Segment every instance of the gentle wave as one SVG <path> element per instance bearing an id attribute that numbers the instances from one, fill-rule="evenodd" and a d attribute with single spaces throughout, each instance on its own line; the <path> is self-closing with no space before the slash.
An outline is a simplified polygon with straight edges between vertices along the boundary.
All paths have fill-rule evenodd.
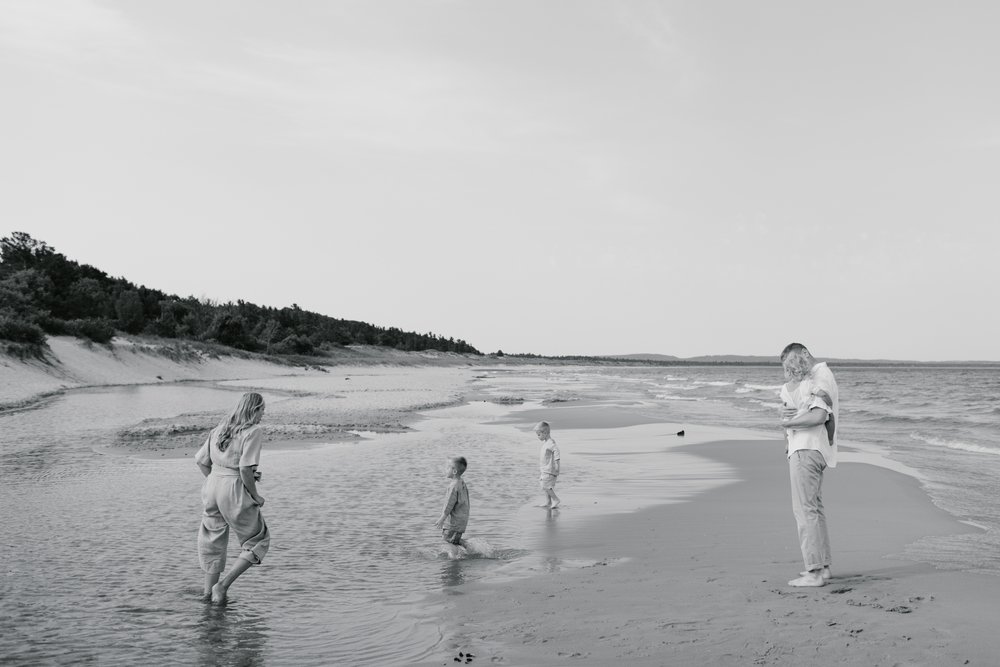
<path id="1" fill-rule="evenodd" d="M 658 394 L 654 397 L 661 400 L 682 401 L 687 401 L 698 402 L 703 401 L 708 399 L 706 397 L 702 397 L 682 396 L 666 394 Z"/>
<path id="2" fill-rule="evenodd" d="M 910 437 L 915 440 L 928 444 L 955 450 L 1000 456 L 1000 448 L 990 447 L 960 441 L 948 440 L 932 436 L 925 436 L 919 433 L 911 433 Z"/>

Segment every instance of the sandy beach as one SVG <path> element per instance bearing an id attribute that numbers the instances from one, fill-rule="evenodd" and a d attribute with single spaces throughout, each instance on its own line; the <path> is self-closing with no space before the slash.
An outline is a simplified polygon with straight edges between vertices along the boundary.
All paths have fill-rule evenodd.
<path id="1" fill-rule="evenodd" d="M 202 434 L 239 392 L 252 386 L 269 396 L 266 462 L 269 517 L 279 537 L 273 560 L 236 592 L 226 615 L 207 617 L 213 629 L 189 648 L 208 661 L 238 647 L 250 664 L 353 664 L 656 665 L 992 665 L 1000 645 L 993 628 L 1000 577 L 939 569 L 903 557 L 906 546 L 921 538 L 977 532 L 934 505 L 915 478 L 878 465 L 879 458 L 845 449 L 842 464 L 827 474 L 824 490 L 834 554 L 833 581 L 819 590 L 787 587 L 801 569 L 782 442 L 756 432 L 665 420 L 653 405 L 588 375 L 541 368 L 528 378 L 523 367 L 390 363 L 295 369 L 242 358 L 183 364 L 150 354 L 96 349 L 57 339 L 64 375 L 6 358 L 0 371 L 8 406 L 45 392 L 66 391 L 66 414 L 133 398 L 128 389 L 100 389 L 101 382 L 147 386 L 149 374 L 162 375 L 141 405 L 159 408 L 157 415 L 108 419 L 112 441 L 102 448 L 102 433 L 59 458 L 25 449 L 4 461 L 13 485 L 3 491 L 16 512 L 4 591 L 11 600 L 41 590 L 44 610 L 25 600 L 25 618 L 3 620 L 15 660 L 86 658 L 121 665 L 164 649 L 160 642 L 190 625 L 197 573 L 189 543 L 199 480 L 186 461 Z M 62 583 L 51 572 L 60 559 L 64 513 L 45 499 L 70 490 L 105 528 L 88 542 L 98 563 L 110 558 L 109 541 L 125 518 L 138 529 L 143 517 L 128 514 L 129 488 L 155 494 L 166 506 L 153 549 L 186 548 L 144 605 L 122 607 L 148 569 L 148 544 L 133 545 L 123 587 L 105 592 L 103 574 L 87 566 Z M 486 545 L 488 554 L 449 564 L 428 527 L 438 501 L 437 462 L 456 450 L 471 453 L 472 533 Z M 552 420 L 567 463 L 559 489 L 564 505 L 554 512 L 537 508 L 533 423 Z M 64 636 L 73 608 L 99 598 L 94 618 L 107 618 L 90 637 Z M 123 609 L 150 626 L 125 648 L 99 633 L 122 622 Z M 46 415 L 45 408 L 8 412 L 6 425 L 37 438 L 32 414 Z M 405 566 L 411 581 L 366 588 Z M 21 562 L 22 547 L 28 553 L 53 553 L 43 574 L 33 560 Z M 52 537 L 36 543 L 32 527 L 39 521 L 53 527 Z M 205 392 L 202 411 L 185 412 L 193 397 L 171 395 Z M 324 493 L 320 516 L 303 504 Z M 305 570 L 314 573 L 312 591 L 297 583 Z M 161 406 L 165 396 L 181 407 Z"/>
<path id="2" fill-rule="evenodd" d="M 915 479 L 880 466 L 847 461 L 825 475 L 824 493 L 834 551 L 833 579 L 822 589 L 796 589 L 786 584 L 802 567 L 790 505 L 787 473 L 781 440 L 702 441 L 679 450 L 735 470 L 735 480 L 686 500 L 572 523 L 561 520 L 581 501 L 573 490 L 566 491 L 566 508 L 549 513 L 549 538 L 541 544 L 550 558 L 590 559 L 591 564 L 554 570 L 514 582 L 470 585 L 452 598 L 442 617 L 454 621 L 441 660 L 425 664 L 454 664 L 455 658 L 473 654 L 473 662 L 513 665 L 608 664 L 679 665 L 994 665 L 1000 644 L 993 628 L 1000 578 L 938 569 L 899 558 L 904 546 L 920 537 L 976 531 L 934 506 Z M 550 408 L 542 413 L 553 421 L 573 424 L 572 412 Z M 610 419 L 618 426 L 628 418 L 619 413 Z"/>

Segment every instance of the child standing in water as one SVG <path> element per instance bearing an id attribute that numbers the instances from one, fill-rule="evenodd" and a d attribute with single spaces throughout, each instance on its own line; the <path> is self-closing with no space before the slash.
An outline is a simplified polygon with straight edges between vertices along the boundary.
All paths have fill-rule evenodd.
<path id="1" fill-rule="evenodd" d="M 539 507 L 554 509 L 559 506 L 560 500 L 556 494 L 554 489 L 560 470 L 560 451 L 555 441 L 551 436 L 551 431 L 549 423 L 545 421 L 541 421 L 535 426 L 534 431 L 542 443 L 540 453 L 540 487 L 546 495 L 546 502 Z"/>
<path id="2" fill-rule="evenodd" d="M 446 543 L 450 558 L 455 559 L 460 557 L 459 547 L 467 546 L 462 536 L 467 526 L 470 512 L 470 504 L 468 490 L 462 476 L 467 468 L 467 460 L 463 457 L 455 457 L 449 463 L 447 469 L 447 478 L 451 479 L 445 499 L 444 507 L 440 518 L 435 522 L 434 526 L 442 528 L 443 538 Z"/>
<path id="3" fill-rule="evenodd" d="M 234 410 L 222 419 L 195 455 L 195 460 L 205 478 L 202 492 L 203 514 L 198 536 L 198 548 L 201 565 L 205 573 L 205 597 L 215 602 L 223 602 L 233 582 L 251 566 L 261 563 L 269 548 L 270 534 L 260 510 L 266 500 L 257 492 L 256 483 L 260 476 L 257 470 L 264 435 L 259 424 L 264 411 L 264 400 L 260 394 L 251 392 L 243 395 Z M 230 527 L 234 531 L 242 549 L 237 561 L 220 582 L 220 576 L 225 567 Z"/>

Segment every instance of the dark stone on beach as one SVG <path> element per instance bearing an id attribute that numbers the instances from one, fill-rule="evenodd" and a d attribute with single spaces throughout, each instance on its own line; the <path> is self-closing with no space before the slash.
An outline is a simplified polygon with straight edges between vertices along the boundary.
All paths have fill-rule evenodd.
<path id="1" fill-rule="evenodd" d="M 676 435 L 679 436 L 685 436 L 685 431 L 683 430 L 679 431 L 678 431 Z"/>

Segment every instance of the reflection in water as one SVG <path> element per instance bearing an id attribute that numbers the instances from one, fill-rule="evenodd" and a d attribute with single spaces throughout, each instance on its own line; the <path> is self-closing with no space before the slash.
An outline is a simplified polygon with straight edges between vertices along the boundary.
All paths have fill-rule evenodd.
<path id="1" fill-rule="evenodd" d="M 546 508 L 546 515 L 545 534 L 547 539 L 552 540 L 557 536 L 557 522 L 560 513 L 558 509 Z"/>
<path id="2" fill-rule="evenodd" d="M 463 560 L 459 559 L 449 559 L 447 563 L 442 566 L 441 575 L 441 584 L 446 588 L 454 587 L 462 584 L 466 582 Z M 461 594 L 457 591 L 446 591 L 445 592 L 451 594 Z"/>
<path id="3" fill-rule="evenodd" d="M 198 631 L 197 651 L 202 665 L 237 665 L 251 667 L 265 664 L 265 655 L 268 637 L 268 629 L 263 613 L 239 609 L 234 605 L 205 603 Z"/>

